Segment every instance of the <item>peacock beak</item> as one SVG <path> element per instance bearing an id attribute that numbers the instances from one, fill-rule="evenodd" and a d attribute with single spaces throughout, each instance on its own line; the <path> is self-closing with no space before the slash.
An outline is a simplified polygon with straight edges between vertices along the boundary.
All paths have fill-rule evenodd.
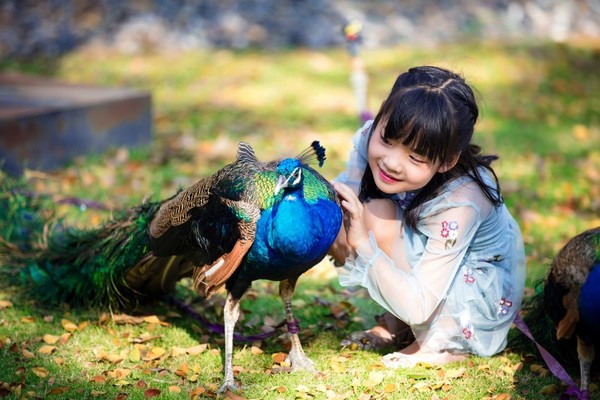
<path id="1" fill-rule="evenodd" d="M 274 195 L 278 195 L 278 194 L 280 191 L 288 186 L 288 182 L 287 177 L 283 175 L 279 175 L 274 191 Z"/>

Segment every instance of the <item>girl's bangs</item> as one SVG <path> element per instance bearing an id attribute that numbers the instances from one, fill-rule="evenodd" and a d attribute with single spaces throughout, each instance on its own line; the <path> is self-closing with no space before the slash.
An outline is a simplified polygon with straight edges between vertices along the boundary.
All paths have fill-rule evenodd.
<path id="1" fill-rule="evenodd" d="M 450 159 L 456 146 L 453 139 L 453 135 L 442 107 L 434 101 L 423 102 L 413 96 L 408 96 L 413 98 L 402 101 L 403 105 L 399 106 L 392 101 L 382 107 L 380 120 L 385 122 L 384 135 L 385 139 L 398 141 L 410 148 L 416 153 L 433 162 L 445 163 Z"/>

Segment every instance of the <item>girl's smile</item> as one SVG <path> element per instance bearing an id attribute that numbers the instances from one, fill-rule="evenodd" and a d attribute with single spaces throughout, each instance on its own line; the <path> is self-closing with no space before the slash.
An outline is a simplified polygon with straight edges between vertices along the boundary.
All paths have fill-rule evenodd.
<path id="1" fill-rule="evenodd" d="M 399 179 L 395 178 L 388 173 L 383 169 L 378 166 L 379 170 L 379 173 L 381 180 L 390 184 L 393 184 L 402 181 Z"/>

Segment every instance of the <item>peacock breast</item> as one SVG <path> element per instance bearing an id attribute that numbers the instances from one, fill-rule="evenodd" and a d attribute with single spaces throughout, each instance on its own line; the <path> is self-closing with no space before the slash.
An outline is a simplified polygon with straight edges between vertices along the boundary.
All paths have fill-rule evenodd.
<path id="1" fill-rule="evenodd" d="M 320 261 L 326 254 L 338 234 L 342 219 L 342 213 L 337 203 L 327 198 L 312 199 L 309 203 L 301 193 L 294 192 L 284 195 L 282 200 L 269 209 L 263 211 L 258 222 L 255 241 L 248 255 L 248 261 L 256 265 L 269 266 L 262 269 L 260 278 L 273 279 L 284 279 L 293 274 L 299 275 Z"/>

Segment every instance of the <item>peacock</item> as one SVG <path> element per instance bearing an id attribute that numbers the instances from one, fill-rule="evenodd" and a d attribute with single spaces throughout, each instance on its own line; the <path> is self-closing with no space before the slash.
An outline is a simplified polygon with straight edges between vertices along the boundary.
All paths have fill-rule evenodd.
<path id="1" fill-rule="evenodd" d="M 523 318 L 538 343 L 563 362 L 567 368 L 574 368 L 578 363 L 580 375 L 580 393 L 587 399 L 592 363 L 595 357 L 595 345 L 600 344 L 600 226 L 583 232 L 570 239 L 555 256 L 543 282 L 542 289 L 533 297 Z"/>
<path id="2" fill-rule="evenodd" d="M 16 266 L 12 276 L 25 278 L 45 301 L 66 301 L 76 305 L 108 305 L 112 307 L 129 307 L 141 301 L 158 298 L 173 291 L 178 280 L 184 277 L 192 277 L 195 290 L 200 296 L 209 297 L 223 286 L 227 293 L 224 308 L 224 330 L 225 340 L 224 379 L 219 391 L 237 390 L 233 372 L 233 337 L 235 325 L 239 316 L 240 300 L 256 279 L 279 281 L 279 293 L 284 305 L 291 347 L 288 357 L 293 370 L 314 370 L 313 362 L 306 356 L 298 336 L 299 326 L 293 314 L 291 303 L 298 277 L 324 259 L 342 224 L 342 213 L 337 195 L 328 181 L 309 165 L 316 161 L 321 168 L 325 160 L 325 148 L 315 141 L 297 157 L 268 162 L 259 162 L 252 147 L 246 143 L 239 143 L 236 161 L 163 201 L 156 202 L 144 201 L 141 205 L 122 211 L 99 227 L 82 230 L 56 222 L 50 228 L 35 203 L 40 200 L 18 187 L 4 190 L 0 198 L 0 218 L 19 228 L 0 232 L 0 264 Z M 36 239 L 24 239 L 37 233 Z"/>

